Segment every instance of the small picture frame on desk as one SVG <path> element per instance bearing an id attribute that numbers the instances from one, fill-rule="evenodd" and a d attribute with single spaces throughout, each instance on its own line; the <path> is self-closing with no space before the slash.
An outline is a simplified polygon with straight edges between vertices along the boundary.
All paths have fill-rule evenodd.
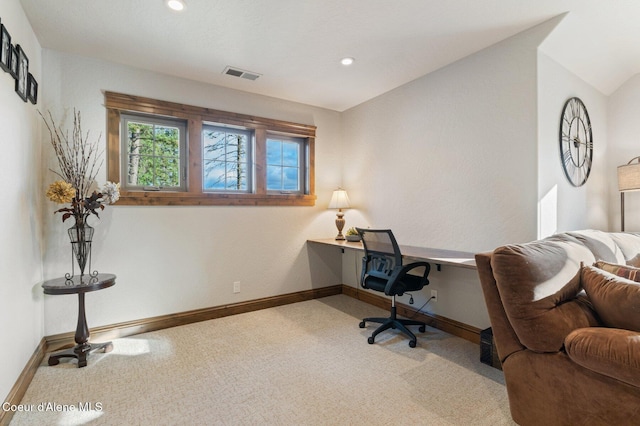
<path id="1" fill-rule="evenodd" d="M 23 101 L 27 102 L 28 90 L 28 71 L 29 61 L 24 51 L 20 45 L 16 45 L 16 49 L 18 58 L 16 83 L 15 84 L 15 90 L 18 95 L 23 99 Z"/>
<path id="2" fill-rule="evenodd" d="M 29 101 L 33 104 L 35 105 L 37 103 L 38 85 L 37 81 L 35 79 L 31 73 L 28 73 L 28 92 L 27 96 Z"/>
<path id="3" fill-rule="evenodd" d="M 0 24 L 0 66 L 5 72 L 10 72 L 11 68 L 11 54 L 12 52 L 11 37 L 6 28 L 4 24 Z"/>

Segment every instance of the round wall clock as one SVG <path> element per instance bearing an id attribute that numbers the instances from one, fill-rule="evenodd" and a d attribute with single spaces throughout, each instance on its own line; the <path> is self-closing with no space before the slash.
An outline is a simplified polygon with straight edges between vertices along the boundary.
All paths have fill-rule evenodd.
<path id="1" fill-rule="evenodd" d="M 586 107 L 580 99 L 576 97 L 572 97 L 565 102 L 562 112 L 559 133 L 560 150 L 563 170 L 569 182 L 576 187 L 582 186 L 587 180 L 591 171 L 593 156 L 593 144 L 591 124 L 589 116 Z"/>

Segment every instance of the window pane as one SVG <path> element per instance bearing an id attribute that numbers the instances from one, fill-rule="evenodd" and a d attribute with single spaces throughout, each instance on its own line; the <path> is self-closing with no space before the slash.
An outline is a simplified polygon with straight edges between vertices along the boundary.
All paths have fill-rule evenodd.
<path id="1" fill-rule="evenodd" d="M 247 149 L 246 136 L 239 134 L 227 134 L 227 155 L 228 160 L 232 161 L 241 162 L 245 162 L 247 155 Z"/>
<path id="2" fill-rule="evenodd" d="M 129 120 L 125 118 L 128 137 L 127 147 L 128 151 L 127 172 L 127 185 L 141 187 L 149 186 L 177 188 L 181 186 L 181 130 L 180 126 L 166 125 L 160 120 L 150 118 L 149 122 L 134 120 Z"/>
<path id="3" fill-rule="evenodd" d="M 282 167 L 278 166 L 272 166 L 268 165 L 267 168 L 267 189 L 272 190 L 282 190 Z"/>
<path id="4" fill-rule="evenodd" d="M 301 143 L 290 139 L 281 140 L 277 139 L 267 139 L 267 190 L 274 191 L 288 191 L 297 192 L 301 191 Z"/>
<path id="5" fill-rule="evenodd" d="M 153 171 L 154 167 L 153 162 L 153 157 L 140 157 L 139 166 L 137 172 L 137 176 L 136 180 L 131 182 L 133 185 L 148 186 L 154 186 L 154 180 Z"/>
<path id="6" fill-rule="evenodd" d="M 128 164 L 127 183 L 131 185 L 138 185 L 140 168 L 140 155 L 130 155 L 129 158 Z"/>
<path id="7" fill-rule="evenodd" d="M 283 167 L 283 189 L 289 191 L 299 191 L 299 177 L 297 168 L 287 167 Z"/>
<path id="8" fill-rule="evenodd" d="M 225 162 L 211 162 L 209 167 L 205 170 L 204 188 L 210 190 L 221 190 L 225 188 Z"/>
<path id="9" fill-rule="evenodd" d="M 154 154 L 154 142 L 153 138 L 141 137 L 138 141 L 139 150 L 138 152 L 140 155 L 151 156 Z"/>
<path id="10" fill-rule="evenodd" d="M 228 162 L 226 171 L 227 183 L 226 188 L 230 190 L 246 190 L 246 181 L 245 176 L 246 174 L 243 165 L 240 163 L 234 163 Z"/>
<path id="11" fill-rule="evenodd" d="M 282 147 L 282 155 L 283 159 L 282 164 L 288 166 L 299 167 L 299 145 L 295 143 L 285 142 Z"/>
<path id="12" fill-rule="evenodd" d="M 278 165 L 282 164 L 282 142 L 268 139 L 267 142 L 267 164 Z"/>
<path id="13" fill-rule="evenodd" d="M 153 126 L 134 122 L 128 122 L 128 153 L 130 154 L 153 155 Z"/>
<path id="14" fill-rule="evenodd" d="M 204 190 L 249 191 L 249 176 L 250 142 L 251 132 L 230 128 L 211 126 L 204 126 L 203 131 L 203 161 L 204 173 L 203 186 Z"/>
<path id="15" fill-rule="evenodd" d="M 204 131 L 203 134 L 204 143 L 204 147 L 203 158 L 206 160 L 214 160 L 223 161 L 225 156 L 224 133 L 215 131 Z"/>
<path id="16" fill-rule="evenodd" d="M 179 142 L 178 137 L 179 133 L 179 129 L 174 127 L 169 127 L 157 126 L 155 129 L 156 155 L 165 156 L 179 156 Z"/>
<path id="17" fill-rule="evenodd" d="M 155 168 L 156 175 L 155 180 L 155 186 L 164 187 L 174 187 L 179 185 L 180 178 L 179 169 L 179 162 L 177 158 L 160 157 L 156 157 Z"/>

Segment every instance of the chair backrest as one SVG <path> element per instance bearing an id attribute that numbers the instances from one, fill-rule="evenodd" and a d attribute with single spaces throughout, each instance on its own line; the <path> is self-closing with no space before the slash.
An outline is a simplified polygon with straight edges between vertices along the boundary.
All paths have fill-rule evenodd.
<path id="1" fill-rule="evenodd" d="M 388 277 L 393 269 L 402 265 L 402 257 L 400 249 L 391 229 L 368 229 L 356 228 L 362 240 L 365 252 L 365 258 L 369 260 L 367 274 L 372 275 L 385 275 Z"/>

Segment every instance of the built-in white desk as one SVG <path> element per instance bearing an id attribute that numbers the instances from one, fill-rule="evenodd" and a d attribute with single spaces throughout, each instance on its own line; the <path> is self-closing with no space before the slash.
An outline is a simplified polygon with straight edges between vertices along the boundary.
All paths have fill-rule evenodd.
<path id="1" fill-rule="evenodd" d="M 400 249 L 403 256 L 409 262 L 416 260 L 425 261 L 435 266 L 437 270 L 441 271 L 443 266 L 458 270 L 457 271 L 449 270 L 446 279 L 451 279 L 452 274 L 458 277 L 473 274 L 477 280 L 475 257 L 474 253 L 432 248 L 400 245 Z M 480 328 L 436 314 L 421 312 L 422 319 L 432 326 L 475 343 L 480 343 Z M 361 242 L 349 242 L 345 240 L 337 240 L 331 238 L 323 239 L 310 239 L 306 242 L 310 246 L 324 247 L 345 250 L 359 251 L 364 252 L 364 248 Z M 383 297 L 366 292 L 358 291 L 358 287 L 343 285 L 343 293 L 382 308 L 388 308 L 387 302 Z M 465 290 L 464 297 L 468 299 L 470 297 L 482 298 L 480 286 L 473 286 L 471 293 Z M 398 304 L 399 309 L 398 314 L 405 316 L 415 316 L 415 310 L 404 305 Z"/>
<path id="2" fill-rule="evenodd" d="M 476 269 L 475 257 L 474 253 L 449 250 L 441 249 L 400 245 L 400 249 L 403 257 L 421 260 L 435 264 L 440 271 L 440 265 L 447 265 L 461 268 Z M 345 240 L 336 240 L 331 237 L 326 239 L 310 239 L 307 243 L 328 245 L 339 247 L 343 249 L 348 249 L 365 251 L 361 242 L 349 242 Z"/>

